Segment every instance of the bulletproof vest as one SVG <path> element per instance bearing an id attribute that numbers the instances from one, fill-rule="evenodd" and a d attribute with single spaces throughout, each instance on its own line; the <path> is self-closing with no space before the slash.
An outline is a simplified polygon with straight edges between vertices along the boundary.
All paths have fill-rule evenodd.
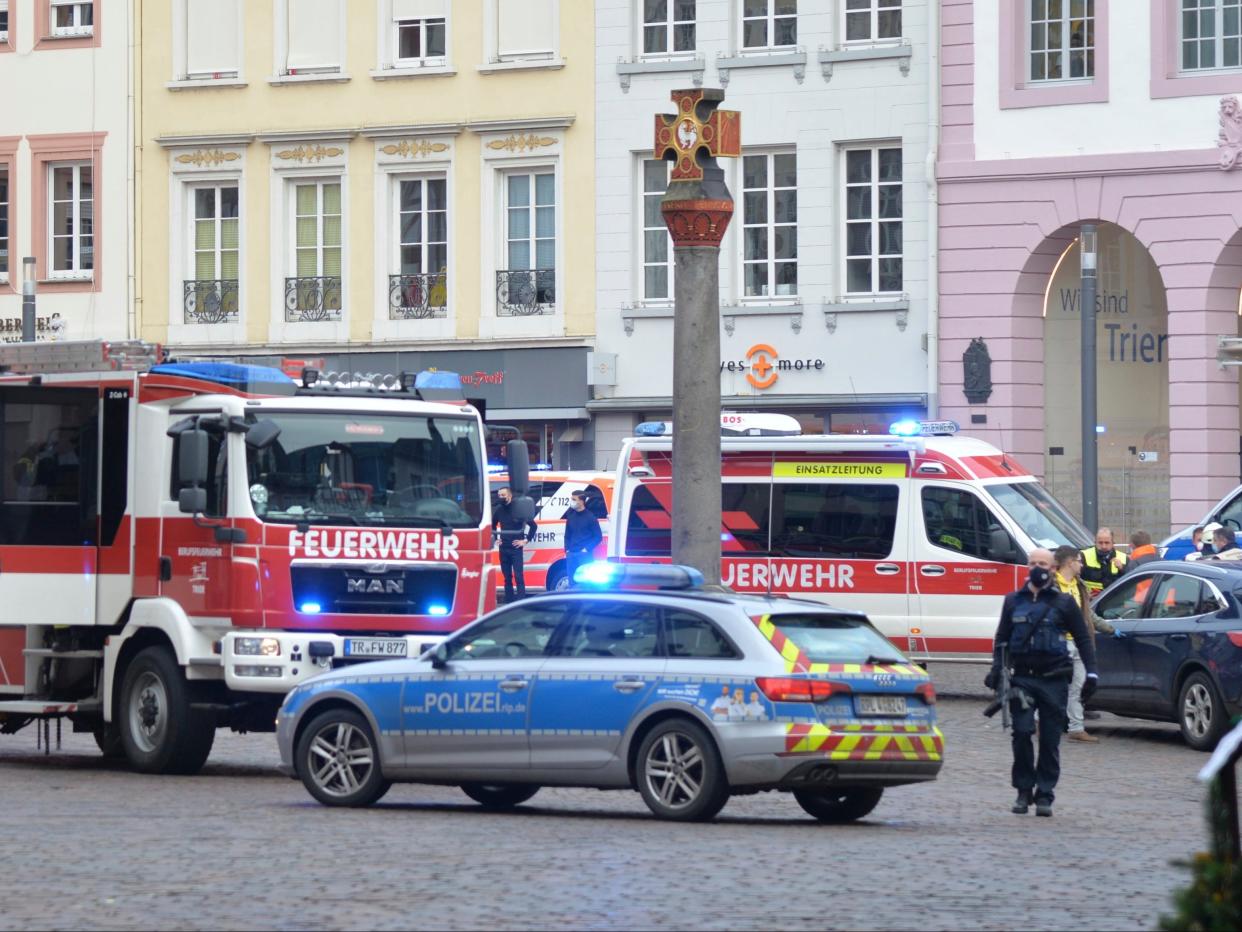
<path id="1" fill-rule="evenodd" d="M 1050 668 L 1070 659 L 1065 634 L 1058 623 L 1061 615 L 1054 601 L 1041 599 L 1034 602 L 1019 598 L 1014 605 L 1011 632 L 1008 645 L 1011 662 L 1020 665 L 1041 668 Z"/>

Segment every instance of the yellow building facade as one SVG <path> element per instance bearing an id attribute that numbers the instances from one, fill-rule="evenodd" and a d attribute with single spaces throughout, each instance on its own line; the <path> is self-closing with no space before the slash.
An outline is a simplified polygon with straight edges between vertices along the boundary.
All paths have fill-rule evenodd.
<path id="1" fill-rule="evenodd" d="M 137 21 L 136 293 L 140 334 L 184 354 L 268 359 L 311 358 L 327 367 L 362 372 L 436 367 L 462 372 L 469 395 L 488 409 L 488 419 L 516 423 L 544 459 L 568 467 L 585 418 L 587 344 L 594 331 L 594 4 L 565 0 L 140 0 Z"/>

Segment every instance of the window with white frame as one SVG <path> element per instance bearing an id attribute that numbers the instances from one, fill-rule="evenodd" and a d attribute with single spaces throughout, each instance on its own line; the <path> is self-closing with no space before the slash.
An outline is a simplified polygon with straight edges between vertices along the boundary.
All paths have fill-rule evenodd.
<path id="1" fill-rule="evenodd" d="M 238 76 L 241 56 L 241 48 L 239 26 L 239 7 L 241 0 L 184 0 L 184 63 L 181 77 L 188 79 L 207 79 Z"/>
<path id="2" fill-rule="evenodd" d="M 671 238 L 661 212 L 661 202 L 667 188 L 671 163 L 663 160 L 646 159 L 642 163 L 642 252 L 643 282 L 642 299 L 647 302 L 664 302 L 672 299 L 674 267 Z"/>
<path id="3" fill-rule="evenodd" d="M 503 175 L 504 253 L 504 268 L 498 272 L 498 311 L 501 316 L 521 316 L 525 314 L 547 313 L 547 308 L 555 304 L 556 284 L 556 178 L 552 169 L 507 172 Z"/>
<path id="4" fill-rule="evenodd" d="M 1094 0 L 1029 0 L 1029 80 L 1033 82 L 1071 80 L 1091 78 L 1094 74 L 1095 24 Z"/>
<path id="5" fill-rule="evenodd" d="M 390 314 L 391 319 L 433 318 L 447 316 L 448 220 L 447 178 L 442 175 L 420 177 L 401 177 L 394 180 L 396 230 L 394 257 L 395 271 L 389 280 Z"/>
<path id="6" fill-rule="evenodd" d="M 746 49 L 780 48 L 794 46 L 797 42 L 797 0 L 742 0 L 742 46 Z"/>
<path id="7" fill-rule="evenodd" d="M 696 48 L 696 0 L 643 0 L 642 6 L 643 54 L 656 55 L 694 52 Z"/>
<path id="8" fill-rule="evenodd" d="M 320 180 L 299 179 L 290 182 L 293 217 L 292 276 L 286 278 L 286 322 L 341 320 L 341 309 L 343 254 L 342 231 L 342 186 L 339 177 Z"/>
<path id="9" fill-rule="evenodd" d="M 77 0 L 50 0 L 51 4 L 50 28 L 53 36 L 90 36 L 93 32 L 93 3 L 88 0 L 81 2 Z"/>
<path id="10" fill-rule="evenodd" d="M 795 152 L 743 155 L 743 283 L 745 297 L 795 296 L 798 292 L 797 267 L 797 169 Z"/>
<path id="11" fill-rule="evenodd" d="M 1181 68 L 1183 72 L 1242 67 L 1242 0 L 1180 0 L 1181 13 L 1180 20 Z"/>
<path id="12" fill-rule="evenodd" d="M 449 0 L 392 0 L 392 58 L 396 67 L 440 66 L 446 64 L 447 26 Z"/>
<path id="13" fill-rule="evenodd" d="M 10 203 L 9 182 L 9 175 L 7 166 L 2 166 L 0 170 L 0 281 L 8 280 L 9 274 L 9 207 Z"/>
<path id="14" fill-rule="evenodd" d="M 287 13 L 284 73 L 292 75 L 339 72 L 342 68 L 342 0 L 285 0 Z"/>
<path id="15" fill-rule="evenodd" d="M 236 182 L 226 181 L 193 186 L 190 190 L 192 224 L 188 275 L 184 283 L 184 309 L 187 322 L 218 323 L 236 321 L 238 317 L 239 295 L 239 187 Z"/>
<path id="16" fill-rule="evenodd" d="M 92 276 L 94 265 L 94 231 L 92 166 L 88 163 L 53 165 L 49 167 L 49 241 L 51 260 L 51 278 L 88 278 Z"/>
<path id="17" fill-rule="evenodd" d="M 500 61 L 549 58 L 554 57 L 557 43 L 556 19 L 558 0 L 493 0 L 496 4 L 496 31 L 497 57 Z"/>
<path id="18" fill-rule="evenodd" d="M 0 43 L 7 42 L 9 37 L 9 0 L 0 0 Z"/>
<path id="19" fill-rule="evenodd" d="M 846 0 L 844 9 L 845 25 L 845 38 L 847 42 L 861 42 L 895 40 L 902 37 L 902 0 Z"/>
<path id="20" fill-rule="evenodd" d="M 845 242 L 846 292 L 851 294 L 900 293 L 903 289 L 903 235 L 902 148 L 877 147 L 865 149 L 853 149 L 845 151 Z"/>

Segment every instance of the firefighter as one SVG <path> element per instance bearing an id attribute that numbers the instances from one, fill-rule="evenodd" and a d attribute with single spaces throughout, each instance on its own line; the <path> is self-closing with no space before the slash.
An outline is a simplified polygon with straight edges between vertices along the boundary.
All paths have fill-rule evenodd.
<path id="1" fill-rule="evenodd" d="M 1093 599 L 1124 572 L 1127 560 L 1126 556 L 1115 549 L 1113 533 L 1110 528 L 1102 527 L 1097 531 L 1094 546 L 1083 550 L 1083 566 L 1081 577 L 1090 592 Z"/>

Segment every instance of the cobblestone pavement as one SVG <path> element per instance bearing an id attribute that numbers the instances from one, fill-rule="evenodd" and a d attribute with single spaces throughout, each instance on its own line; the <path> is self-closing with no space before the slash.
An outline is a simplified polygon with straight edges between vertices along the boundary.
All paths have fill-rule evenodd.
<path id="1" fill-rule="evenodd" d="M 982 929 L 1151 928 L 1186 875 L 1170 863 L 1203 847 L 1202 790 L 1193 777 L 1207 757 L 1183 746 L 1175 727 L 1113 718 L 1096 722 L 1099 745 L 1063 745 L 1064 773 L 1053 820 L 1009 814 L 1008 741 L 998 722 L 981 717 L 982 698 L 948 698 L 939 703 L 948 756 L 941 778 L 933 784 L 889 790 L 872 816 L 858 825 L 828 828 L 805 817 L 790 797 L 773 793 L 733 799 L 712 825 L 680 825 L 655 822 L 635 793 L 548 789 L 512 814 L 486 814 L 454 788 L 398 786 L 371 811 L 329 811 L 273 769 L 277 758 L 272 736 L 220 734 L 204 774 L 190 778 L 140 776 L 100 760 L 89 735 L 66 735 L 62 750 L 37 754 L 33 730 L 0 738 L 1 928 L 327 929 L 342 928 L 978 928 Z M 981 669 L 932 671 L 946 693 L 976 693 Z"/>

